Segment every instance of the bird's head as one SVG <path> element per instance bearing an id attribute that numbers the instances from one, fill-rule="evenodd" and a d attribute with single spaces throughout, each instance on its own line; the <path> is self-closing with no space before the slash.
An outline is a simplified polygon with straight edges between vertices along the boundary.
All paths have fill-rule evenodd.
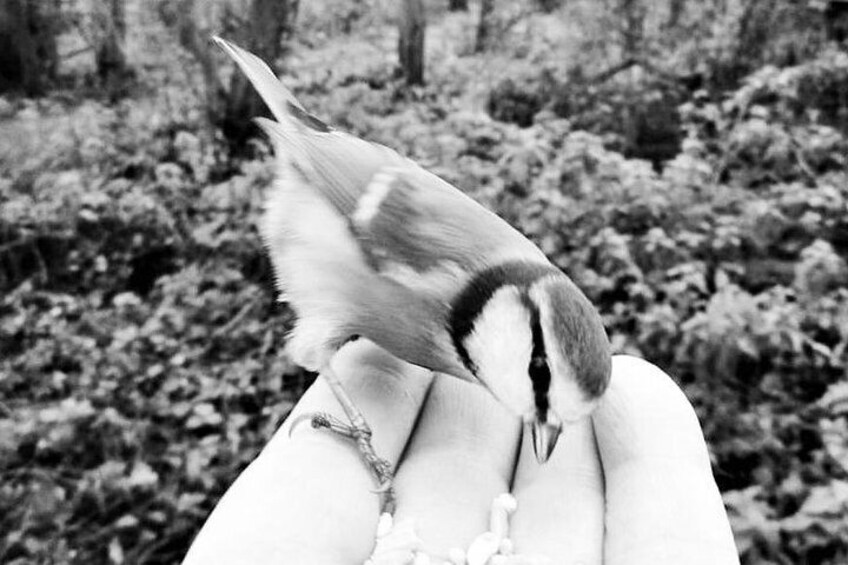
<path id="1" fill-rule="evenodd" d="M 548 266 L 528 273 L 526 266 L 516 265 L 481 275 L 463 294 L 455 307 L 453 327 L 462 330 L 453 337 L 460 355 L 477 378 L 505 405 L 530 426 L 535 454 L 540 462 L 545 462 L 552 453 L 562 428 L 587 416 L 594 408 L 609 382 L 611 367 L 610 346 L 599 315 L 588 300 L 566 275 Z"/>

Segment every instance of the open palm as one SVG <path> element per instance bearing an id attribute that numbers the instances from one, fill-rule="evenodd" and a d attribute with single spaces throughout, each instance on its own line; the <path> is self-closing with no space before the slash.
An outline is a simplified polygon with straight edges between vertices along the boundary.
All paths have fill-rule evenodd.
<path id="1" fill-rule="evenodd" d="M 506 412 L 485 389 L 402 362 L 362 339 L 347 346 L 334 358 L 334 367 L 373 428 L 375 448 L 396 466 L 397 523 L 410 517 L 428 555 L 445 559 L 451 548 L 465 548 L 488 527 L 492 498 L 511 491 L 519 503 L 509 527 L 516 554 L 544 557 L 550 561 L 512 559 L 514 563 L 651 564 L 735 564 L 738 560 L 724 508 L 710 469 L 708 454 L 696 416 L 683 394 L 665 373 L 645 361 L 626 356 L 614 357 L 611 386 L 591 420 L 566 428 L 550 462 L 538 465 L 518 419 Z M 216 507 L 187 556 L 185 563 L 312 563 L 350 565 L 364 562 L 373 551 L 379 511 L 373 480 L 352 444 L 332 434 L 302 426 L 289 438 L 288 425 L 297 414 L 320 411 L 343 416 L 328 386 L 319 378 L 259 457 L 243 473 Z"/>

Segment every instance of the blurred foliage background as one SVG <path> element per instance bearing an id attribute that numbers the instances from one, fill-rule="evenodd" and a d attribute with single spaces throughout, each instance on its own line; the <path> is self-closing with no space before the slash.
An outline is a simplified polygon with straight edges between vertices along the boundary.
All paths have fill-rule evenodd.
<path id="1" fill-rule="evenodd" d="M 643 356 L 675 375 L 698 411 L 744 564 L 848 563 L 848 59 L 846 2 L 785 0 L 403 0 L 285 0 L 143 1 L 0 0 L 0 563 L 177 563 L 218 498 L 268 439 L 312 378 L 289 362 L 283 344 L 291 313 L 276 300 L 268 264 L 255 228 L 262 194 L 272 175 L 270 151 L 248 118 L 266 112 L 208 37 L 220 33 L 270 60 L 309 109 L 330 123 L 399 150 L 462 188 L 515 224 L 576 280 L 601 311 L 616 351 Z"/>

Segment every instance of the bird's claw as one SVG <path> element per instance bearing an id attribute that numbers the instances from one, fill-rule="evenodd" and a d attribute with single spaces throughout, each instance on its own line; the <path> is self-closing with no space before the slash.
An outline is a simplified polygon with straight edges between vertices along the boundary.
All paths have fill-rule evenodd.
<path id="1" fill-rule="evenodd" d="M 382 498 L 382 511 L 385 512 L 393 513 L 395 505 L 395 498 L 393 486 L 394 475 L 391 466 L 388 461 L 380 458 L 373 459 L 366 456 L 365 458 L 372 470 L 378 482 L 378 486 L 371 491 Z"/>
<path id="2" fill-rule="evenodd" d="M 379 484 L 372 492 L 381 496 L 383 500 L 383 510 L 392 512 L 394 508 L 393 473 L 391 463 L 377 456 L 371 444 L 371 430 L 365 425 L 359 426 L 348 424 L 327 413 L 317 412 L 301 414 L 295 417 L 290 424 L 288 433 L 290 437 L 299 426 L 308 420 L 313 429 L 326 429 L 347 438 L 354 439 L 363 458 L 374 474 Z"/>
<path id="3" fill-rule="evenodd" d="M 379 486 L 371 491 L 375 494 L 384 494 L 390 491 L 392 488 L 393 481 L 390 479 L 386 479 L 381 482 Z"/>
<path id="4" fill-rule="evenodd" d="M 296 428 L 300 426 L 304 421 L 309 420 L 313 429 L 317 429 L 322 428 L 329 429 L 346 437 L 354 437 L 351 426 L 345 424 L 330 414 L 318 412 L 316 413 L 309 413 L 301 414 L 294 418 L 289 426 L 288 435 L 292 436 Z"/>
<path id="5" fill-rule="evenodd" d="M 306 420 L 310 419 L 314 421 L 314 414 L 303 414 L 299 415 L 293 419 L 289 427 L 288 434 L 290 438 L 292 436 L 296 428 Z"/>
<path id="6" fill-rule="evenodd" d="M 381 506 L 381 513 L 394 514 L 396 506 L 394 491 L 391 480 L 387 480 L 380 485 L 378 488 L 372 491 L 379 496 L 382 498 Z"/>

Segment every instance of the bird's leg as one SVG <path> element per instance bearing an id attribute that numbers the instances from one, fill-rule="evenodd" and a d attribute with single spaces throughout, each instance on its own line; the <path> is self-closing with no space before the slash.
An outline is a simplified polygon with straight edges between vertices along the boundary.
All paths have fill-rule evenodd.
<path id="1" fill-rule="evenodd" d="M 393 513 L 395 502 L 392 485 L 393 477 L 393 471 L 390 463 L 376 454 L 371 441 L 372 431 L 361 412 L 345 390 L 342 384 L 334 372 L 327 366 L 321 373 L 329 384 L 334 395 L 342 407 L 350 423 L 346 423 L 327 413 L 314 413 L 304 414 L 296 418 L 292 423 L 289 429 L 289 435 L 293 432 L 296 426 L 306 419 L 311 420 L 312 427 L 318 429 L 326 429 L 347 438 L 354 440 L 361 455 L 375 476 L 378 482 L 378 487 L 375 491 L 383 496 L 382 507 L 383 512 Z"/>

